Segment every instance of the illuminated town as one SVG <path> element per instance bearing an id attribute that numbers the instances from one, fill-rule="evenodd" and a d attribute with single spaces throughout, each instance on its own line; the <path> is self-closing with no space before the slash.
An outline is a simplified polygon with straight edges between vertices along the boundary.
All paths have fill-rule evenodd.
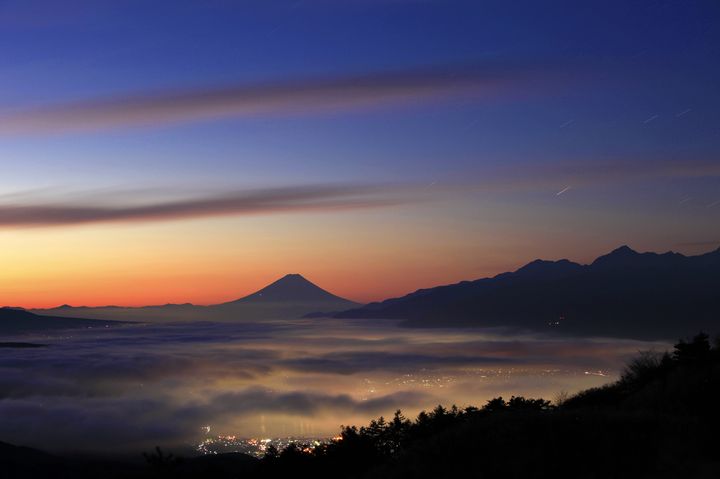
<path id="1" fill-rule="evenodd" d="M 201 455 L 232 453 L 244 453 L 259 458 L 263 457 L 270 446 L 274 446 L 279 452 L 291 445 L 295 445 L 305 452 L 309 452 L 316 447 L 325 444 L 341 440 L 341 437 L 337 436 L 332 438 L 301 438 L 297 437 L 269 438 L 260 439 L 256 438 L 241 439 L 233 435 L 219 435 L 208 437 L 198 444 L 196 449 Z"/>

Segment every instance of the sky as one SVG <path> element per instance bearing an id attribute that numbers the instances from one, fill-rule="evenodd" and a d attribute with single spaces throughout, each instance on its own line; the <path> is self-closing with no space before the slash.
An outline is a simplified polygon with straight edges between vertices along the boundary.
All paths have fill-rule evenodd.
<path id="1" fill-rule="evenodd" d="M 398 0 L 214 1 L 0 1 L 0 304 L 30 307 L 115 304 L 216 303 L 247 295 L 287 273 L 299 273 L 337 294 L 361 302 L 401 295 L 419 288 L 498 274 L 537 258 L 588 261 L 625 243 L 641 251 L 705 252 L 720 247 L 720 4 L 714 1 L 535 2 Z"/>

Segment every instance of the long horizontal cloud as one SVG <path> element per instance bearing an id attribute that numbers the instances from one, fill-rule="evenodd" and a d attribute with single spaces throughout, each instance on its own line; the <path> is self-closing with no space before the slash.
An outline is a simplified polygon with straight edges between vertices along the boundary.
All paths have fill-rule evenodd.
<path id="1" fill-rule="evenodd" d="M 475 189 L 490 191 L 524 191 L 554 188 L 586 186 L 632 182 L 643 182 L 662 179 L 699 178 L 720 177 L 720 163 L 714 160 L 691 158 L 680 160 L 659 157 L 640 160 L 629 158 L 618 158 L 609 160 L 581 159 L 577 161 L 514 162 L 510 164 L 489 169 L 483 169 L 475 172 L 479 179 L 474 182 Z"/>
<path id="2" fill-rule="evenodd" d="M 544 80 L 557 79 L 560 72 L 558 68 L 521 67 L 501 64 L 488 64 L 443 68 L 431 68 L 330 78 L 309 79 L 252 85 L 244 84 L 224 87 L 160 93 L 142 93 L 125 97 L 107 98 L 34 109 L 0 116 L 0 135 L 26 134 L 97 130 L 125 126 L 160 124 L 228 117 L 239 117 L 263 114 L 281 114 L 325 110 L 347 109 L 449 94 L 467 93 L 491 95 L 520 85 L 535 88 Z"/>
<path id="3" fill-rule="evenodd" d="M 385 207 L 414 202 L 449 194 L 453 195 L 478 191 L 496 192 L 544 190 L 627 182 L 643 182 L 663 179 L 720 177 L 720 164 L 714 161 L 691 159 L 681 161 L 661 159 L 654 161 L 635 161 L 623 159 L 611 161 L 547 162 L 536 164 L 528 163 L 471 172 L 475 179 L 450 180 L 431 187 L 408 184 L 383 185 L 333 184 L 293 186 L 221 193 L 165 201 L 157 200 L 140 203 L 132 194 L 124 194 L 130 201 L 122 202 L 123 196 L 112 192 L 93 195 L 80 201 L 50 199 L 33 201 L 33 195 L 12 194 L 0 198 L 0 228 L 7 227 L 53 226 L 107 222 L 132 222 L 155 221 L 229 215 L 244 215 L 357 209 Z"/>
<path id="4" fill-rule="evenodd" d="M 495 365 L 512 364 L 517 361 L 511 358 L 506 358 L 487 356 L 444 355 L 438 356 L 414 353 L 394 353 L 378 351 L 357 351 L 353 352 L 338 352 L 316 357 L 315 356 L 295 358 L 281 362 L 282 366 L 292 370 L 336 374 L 353 374 L 360 372 L 380 370 L 398 372 L 404 372 L 421 369 L 428 370 L 461 366 Z"/>
<path id="5" fill-rule="evenodd" d="M 208 411 L 213 411 L 214 415 L 219 416 L 227 414 L 278 413 L 293 415 L 313 415 L 334 411 L 376 414 L 394 410 L 400 406 L 415 406 L 428 399 L 428 395 L 421 392 L 404 391 L 373 398 L 364 401 L 356 399 L 346 394 L 328 394 L 297 391 L 281 392 L 272 392 L 261 388 L 255 387 L 239 392 L 231 392 L 222 394 L 212 398 L 209 402 L 196 404 L 179 410 L 178 415 L 184 417 L 197 417 L 199 421 L 207 419 Z"/>
<path id="6" fill-rule="evenodd" d="M 343 394 L 306 393 L 298 391 L 272 393 L 255 387 L 243 391 L 217 395 L 204 402 L 182 405 L 176 404 L 176 399 L 159 393 L 153 397 L 141 396 L 127 396 L 78 399 L 58 396 L 49 401 L 44 397 L 32 397 L 0 400 L 0 414 L 4 418 L 0 425 L 0 437 L 9 438 L 19 444 L 28 444 L 56 451 L 78 451 L 120 451 L 137 453 L 158 444 L 176 446 L 183 443 L 191 443 L 200 438 L 200 426 L 204 424 L 225 424 L 240 417 L 262 413 L 306 417 L 327 414 L 387 414 L 401 406 L 415 406 L 429 402 L 429 396 L 421 392 L 400 392 L 362 401 Z"/>
<path id="7" fill-rule="evenodd" d="M 0 227 L 51 226 L 106 222 L 139 222 L 227 215 L 247 215 L 305 211 L 326 211 L 378 207 L 395 205 L 409 200 L 381 187 L 350 185 L 314 186 L 288 187 L 220 194 L 212 196 L 142 204 L 99 206 L 86 206 L 73 203 L 18 203 L 0 204 Z"/>

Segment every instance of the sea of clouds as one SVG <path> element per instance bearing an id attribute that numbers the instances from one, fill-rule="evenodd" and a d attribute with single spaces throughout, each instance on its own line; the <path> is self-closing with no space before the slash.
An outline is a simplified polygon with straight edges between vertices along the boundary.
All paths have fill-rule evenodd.
<path id="1" fill-rule="evenodd" d="M 279 322 L 135 324 L 111 328 L 76 330 L 20 338 L 47 346 L 39 348 L 0 348 L 0 441 L 63 452 L 143 451 L 158 445 L 166 447 L 197 444 L 205 433 L 202 426 L 210 426 L 214 434 L 231 434 L 240 437 L 319 437 L 335 435 L 341 424 L 362 424 L 379 415 L 390 416 L 398 408 L 410 416 L 438 404 L 481 405 L 490 397 L 516 395 L 552 397 L 562 391 L 571 392 L 608 382 L 618 376 L 624 362 L 639 350 L 667 348 L 665 344 L 623 340 L 542 338 L 476 330 L 416 330 L 398 327 L 392 322 L 300 320 Z"/>

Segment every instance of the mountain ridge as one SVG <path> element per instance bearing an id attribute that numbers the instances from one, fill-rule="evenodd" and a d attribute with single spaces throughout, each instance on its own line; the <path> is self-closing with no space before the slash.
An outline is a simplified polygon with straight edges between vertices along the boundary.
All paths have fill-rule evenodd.
<path id="1" fill-rule="evenodd" d="M 691 326 L 694 330 L 716 328 L 720 322 L 720 248 L 702 255 L 688 256 L 673 252 L 661 253 L 640 253 L 627 246 L 621 246 L 586 265 L 563 259 L 555 261 L 535 260 L 515 270 L 490 277 L 418 290 L 402 297 L 392 298 L 335 314 L 335 318 L 400 319 L 408 327 L 507 327 L 559 333 L 613 335 L 640 337 L 674 337 L 677 333 L 684 334 Z"/>
<path id="2" fill-rule="evenodd" d="M 121 325 L 120 321 L 60 316 L 55 316 L 39 315 L 23 309 L 8 307 L 0 307 L 0 333 L 5 334 L 15 334 L 51 330 L 100 327 L 107 327 Z"/>

